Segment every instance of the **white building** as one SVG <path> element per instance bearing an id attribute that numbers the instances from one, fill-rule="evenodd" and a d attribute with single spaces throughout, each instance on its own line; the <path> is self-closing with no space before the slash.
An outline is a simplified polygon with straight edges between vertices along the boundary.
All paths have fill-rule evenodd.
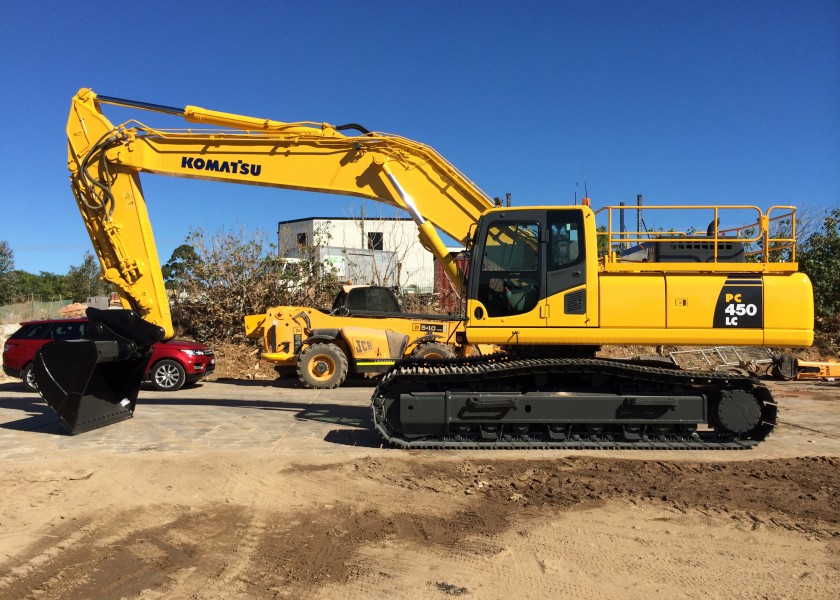
<path id="1" fill-rule="evenodd" d="M 370 251 L 376 256 L 372 262 L 384 277 L 378 277 L 365 281 L 354 281 L 353 283 L 389 283 L 397 279 L 402 293 L 430 293 L 434 291 L 435 275 L 434 256 L 419 244 L 416 224 L 409 218 L 335 218 L 315 217 L 278 222 L 278 247 L 280 256 L 291 258 L 299 257 L 299 248 L 309 247 L 315 250 L 318 256 L 330 261 L 341 272 L 341 258 L 335 249 L 352 249 Z"/>

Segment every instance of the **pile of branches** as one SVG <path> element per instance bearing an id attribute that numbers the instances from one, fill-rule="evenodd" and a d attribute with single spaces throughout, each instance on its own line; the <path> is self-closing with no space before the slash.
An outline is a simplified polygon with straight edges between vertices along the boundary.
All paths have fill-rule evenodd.
<path id="1" fill-rule="evenodd" d="M 823 355 L 832 356 L 835 358 L 840 357 L 840 312 L 831 317 L 817 317 L 815 320 L 815 336 L 814 345 Z"/>
<path id="2" fill-rule="evenodd" d="M 251 237 L 243 232 L 221 231 L 209 237 L 201 229 L 190 233 L 188 244 L 179 248 L 164 268 L 164 276 L 170 291 L 173 322 L 178 335 L 207 342 L 245 342 L 243 315 L 264 313 L 267 308 L 280 305 L 330 306 L 338 288 L 338 281 L 313 265 L 289 270 L 288 263 L 277 257 L 272 244 L 268 243 L 261 232 Z"/>

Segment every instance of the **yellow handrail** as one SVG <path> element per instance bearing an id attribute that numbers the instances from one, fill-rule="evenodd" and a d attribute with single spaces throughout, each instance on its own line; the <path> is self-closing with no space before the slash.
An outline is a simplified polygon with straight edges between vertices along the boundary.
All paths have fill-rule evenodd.
<path id="1" fill-rule="evenodd" d="M 688 234 L 687 230 L 655 231 L 617 231 L 614 227 L 613 211 L 640 210 L 635 206 L 605 206 L 595 211 L 596 216 L 606 212 L 607 222 L 606 231 L 599 231 L 597 235 L 606 240 L 607 252 L 606 262 L 617 262 L 621 259 L 615 253 L 615 248 L 625 248 L 635 245 L 674 243 L 679 244 L 693 243 L 712 244 L 713 262 L 718 262 L 718 252 L 722 244 L 743 243 L 746 256 L 761 256 L 761 262 L 796 262 L 796 208 L 792 206 L 773 206 L 763 213 L 759 207 L 750 205 L 670 205 L 644 206 L 643 211 L 690 211 L 707 210 L 711 212 L 711 235 Z M 746 225 L 725 229 L 718 229 L 721 214 L 730 215 L 735 211 L 754 211 L 756 216 L 754 221 Z M 771 234 L 772 225 L 790 221 L 790 232 Z M 790 260 L 783 261 L 781 253 L 785 250 L 790 250 Z M 749 249 L 750 245 L 760 245 L 760 249 Z"/>

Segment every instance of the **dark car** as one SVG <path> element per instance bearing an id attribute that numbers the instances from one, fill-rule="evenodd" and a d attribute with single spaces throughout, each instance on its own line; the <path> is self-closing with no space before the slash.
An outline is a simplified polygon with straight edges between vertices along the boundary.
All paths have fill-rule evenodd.
<path id="1" fill-rule="evenodd" d="M 171 340 L 155 344 L 153 354 L 146 371 L 145 378 L 159 391 L 173 391 L 194 383 L 204 376 L 212 373 L 215 367 L 215 358 L 212 350 L 204 344 L 178 340 Z M 82 337 L 88 319 L 59 319 L 24 322 L 18 330 L 8 338 L 3 348 L 3 370 L 6 375 L 22 379 L 27 388 L 33 391 L 38 391 L 32 372 L 31 365 L 36 351 L 43 345 L 52 340 L 74 340 Z"/>

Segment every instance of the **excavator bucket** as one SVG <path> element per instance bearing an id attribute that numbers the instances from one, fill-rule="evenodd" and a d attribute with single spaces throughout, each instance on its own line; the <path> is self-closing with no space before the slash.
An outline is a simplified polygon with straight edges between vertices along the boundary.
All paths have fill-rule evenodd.
<path id="1" fill-rule="evenodd" d="M 44 345 L 37 353 L 33 361 L 33 373 L 40 393 L 47 403 L 57 414 L 63 427 L 72 435 L 109 425 L 132 417 L 143 376 L 151 356 L 153 344 L 163 339 L 164 329 L 145 321 L 135 312 L 127 310 L 102 310 L 88 308 L 86 312 L 88 320 L 82 340 L 54 341 Z"/>

